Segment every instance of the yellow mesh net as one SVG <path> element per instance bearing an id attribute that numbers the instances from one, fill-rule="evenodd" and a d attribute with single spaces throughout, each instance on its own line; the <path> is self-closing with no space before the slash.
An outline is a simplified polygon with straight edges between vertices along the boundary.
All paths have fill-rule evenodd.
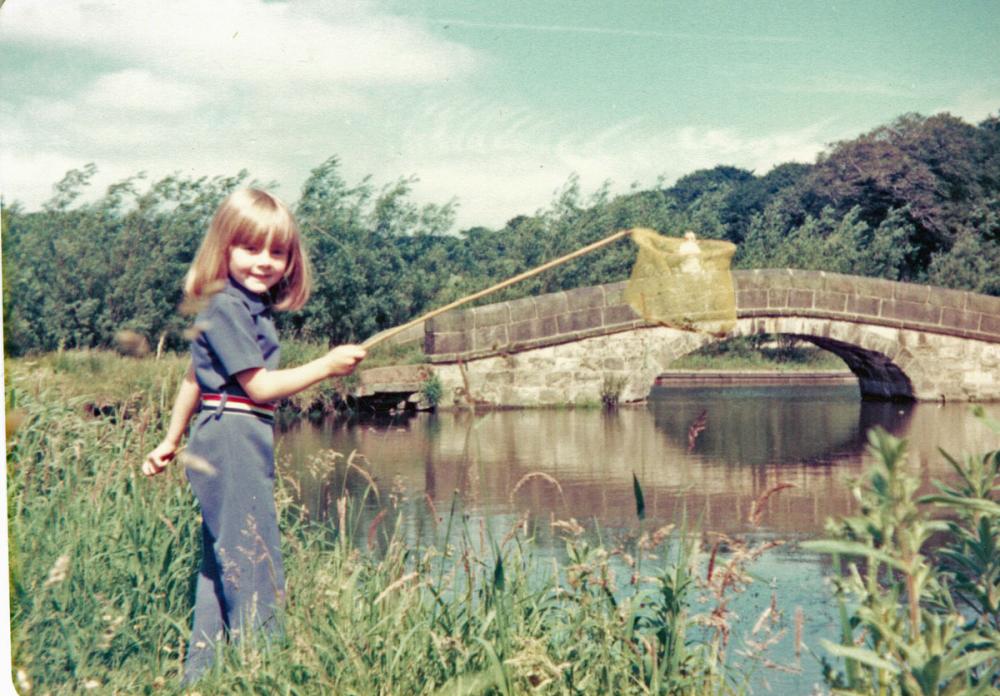
<path id="1" fill-rule="evenodd" d="M 729 266 L 736 246 L 726 241 L 697 239 L 690 231 L 682 238 L 665 237 L 647 228 L 634 228 L 630 235 L 640 251 L 625 291 L 625 299 L 638 314 L 648 321 L 678 329 L 711 333 L 721 335 L 732 329 L 736 320 L 735 290 Z"/>

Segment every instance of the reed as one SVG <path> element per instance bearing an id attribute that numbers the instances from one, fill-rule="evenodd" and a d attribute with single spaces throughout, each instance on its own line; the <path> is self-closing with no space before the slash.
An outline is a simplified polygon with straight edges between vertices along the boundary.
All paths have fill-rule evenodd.
<path id="1" fill-rule="evenodd" d="M 442 521 L 413 538 L 405 522 L 425 500 L 396 490 L 377 491 L 361 457 L 324 454 L 316 467 L 343 484 L 330 490 L 338 512 L 336 520 L 318 521 L 292 502 L 294 483 L 282 481 L 278 491 L 288 586 L 283 634 L 269 641 L 246 640 L 222 649 L 219 667 L 195 687 L 201 693 L 597 693 L 731 693 L 735 690 L 709 641 L 698 638 L 694 577 L 701 559 L 697 537 L 662 531 L 634 543 L 627 563 L 623 549 L 608 549 L 579 534 L 579 525 L 551 526 L 566 539 L 564 559 L 541 558 L 534 542 L 540 524 L 523 517 L 506 529 L 467 517 L 458 497 Z M 85 364 L 41 373 L 33 363 L 8 364 L 7 407 L 23 414 L 8 450 L 13 670 L 23 693 L 177 693 L 191 611 L 192 583 L 199 553 L 198 512 L 178 466 L 152 481 L 141 476 L 136 464 L 160 434 L 172 389 L 149 381 L 128 413 L 97 414 L 82 408 L 89 397 L 53 375 L 98 373 L 103 356 L 81 357 Z"/>
<path id="2" fill-rule="evenodd" d="M 248 640 L 223 648 L 219 666 L 196 687 L 199 693 L 323 694 L 616 693 L 723 694 L 749 692 L 751 664 L 768 665 L 765 652 L 781 635 L 776 601 L 754 621 L 741 650 L 754 661 L 731 662 L 732 597 L 754 581 L 748 567 L 776 542 L 751 542 L 671 528 L 645 530 L 642 484 L 634 478 L 637 523 L 633 534 L 609 544 L 575 520 L 519 518 L 504 525 L 470 518 L 457 495 L 446 512 L 424 496 L 377 484 L 360 455 L 325 452 L 314 457 L 314 475 L 330 482 L 324 495 L 337 516 L 328 520 L 293 502 L 296 480 L 283 478 L 277 492 L 288 587 L 283 634 L 269 642 Z M 200 540 L 198 511 L 179 467 L 151 481 L 141 476 L 136 465 L 161 435 L 184 363 L 80 352 L 11 361 L 6 364 L 7 451 L 13 674 L 21 693 L 178 693 Z M 862 514 L 830 524 L 831 538 L 812 547 L 850 560 L 836 586 L 843 617 L 841 642 L 827 642 L 828 684 L 845 693 L 989 693 L 996 688 L 1000 649 L 998 601 L 1000 510 L 997 505 L 1000 459 L 996 453 L 952 461 L 959 482 L 920 499 L 905 463 L 905 446 L 883 434 L 874 434 L 874 467 L 854 487 Z M 562 554 L 544 555 L 534 541 L 545 533 L 563 538 Z M 755 501 L 750 517 L 759 520 L 780 482 Z M 425 505 L 433 511 L 431 526 L 408 525 Z M 109 413 L 87 405 L 128 395 Z M 562 490 L 559 482 L 538 473 L 524 478 Z M 949 514 L 943 521 L 930 513 L 939 507 Z M 804 616 L 795 625 L 797 650 Z"/>

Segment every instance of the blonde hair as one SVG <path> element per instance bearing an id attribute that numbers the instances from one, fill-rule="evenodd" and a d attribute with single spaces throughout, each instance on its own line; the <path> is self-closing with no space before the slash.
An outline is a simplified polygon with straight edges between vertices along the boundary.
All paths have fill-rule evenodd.
<path id="1" fill-rule="evenodd" d="M 184 285 L 185 296 L 190 300 L 199 300 L 211 295 L 223 286 L 228 275 L 230 249 L 237 244 L 264 245 L 270 240 L 279 242 L 288 249 L 288 261 L 284 276 L 270 292 L 273 308 L 280 310 L 296 310 L 304 305 L 311 291 L 311 270 L 294 216 L 285 204 L 273 195 L 259 189 L 242 189 L 231 193 L 220 205 L 187 274 Z"/>

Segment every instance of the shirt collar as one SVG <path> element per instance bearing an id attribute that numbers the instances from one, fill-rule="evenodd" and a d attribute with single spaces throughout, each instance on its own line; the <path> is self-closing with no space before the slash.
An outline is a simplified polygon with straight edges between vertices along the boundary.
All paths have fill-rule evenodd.
<path id="1" fill-rule="evenodd" d="M 229 276 L 224 292 L 243 301 L 251 312 L 251 315 L 256 316 L 265 313 L 269 308 L 269 304 L 267 298 L 248 290 L 230 277 Z"/>

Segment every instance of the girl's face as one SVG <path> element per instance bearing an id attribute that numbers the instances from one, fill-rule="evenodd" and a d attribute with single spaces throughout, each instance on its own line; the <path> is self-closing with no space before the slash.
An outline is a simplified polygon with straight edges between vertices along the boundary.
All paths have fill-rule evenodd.
<path id="1" fill-rule="evenodd" d="M 281 280 L 287 268 L 289 249 L 272 235 L 262 243 L 248 242 L 235 243 L 230 247 L 228 268 L 230 277 L 249 291 L 259 294 L 265 294 Z"/>

